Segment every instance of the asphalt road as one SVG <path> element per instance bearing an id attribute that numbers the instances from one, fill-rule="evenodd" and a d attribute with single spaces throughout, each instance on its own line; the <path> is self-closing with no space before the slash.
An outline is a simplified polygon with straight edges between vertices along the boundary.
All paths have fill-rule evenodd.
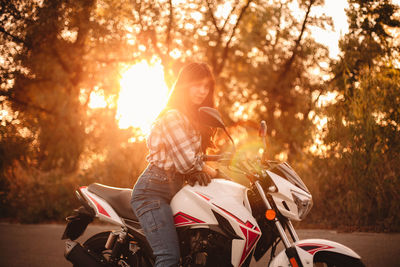
<path id="1" fill-rule="evenodd" d="M 0 267 L 71 267 L 72 265 L 63 257 L 64 249 L 64 241 L 60 240 L 64 229 L 64 225 L 53 224 L 37 225 L 25 225 L 0 223 Z M 341 243 L 351 248 L 363 257 L 363 262 L 369 267 L 400 267 L 400 234 L 355 233 L 339 233 L 334 231 L 318 230 L 299 230 L 298 232 L 300 239 L 313 238 L 320 238 L 327 239 Z M 95 233 L 115 228 L 107 226 L 101 226 L 89 225 L 84 235 L 77 240 L 82 242 Z M 252 262 L 251 267 L 257 267 L 266 266 L 266 262 L 261 259 L 259 263 Z"/>

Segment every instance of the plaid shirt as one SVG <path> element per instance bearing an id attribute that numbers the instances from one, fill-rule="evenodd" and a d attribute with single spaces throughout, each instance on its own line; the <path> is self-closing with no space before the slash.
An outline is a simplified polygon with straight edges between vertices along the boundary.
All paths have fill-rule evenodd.
<path id="1" fill-rule="evenodd" d="M 182 114 L 177 110 L 170 110 L 155 122 L 147 139 L 147 145 L 149 149 L 149 154 L 147 157 L 148 162 L 153 164 L 162 169 L 169 171 L 176 171 L 183 174 L 186 174 L 192 171 L 201 171 L 203 167 L 201 148 L 201 135 L 193 127 L 186 116 Z"/>

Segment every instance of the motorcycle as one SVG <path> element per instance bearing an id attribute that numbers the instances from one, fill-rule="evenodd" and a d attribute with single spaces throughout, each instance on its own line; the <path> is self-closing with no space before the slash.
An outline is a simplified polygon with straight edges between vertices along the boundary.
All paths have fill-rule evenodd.
<path id="1" fill-rule="evenodd" d="M 170 204 L 172 209 L 181 249 L 181 266 L 249 266 L 252 258 L 258 261 L 270 250 L 270 258 L 267 266 L 278 267 L 341 266 L 364 266 L 359 255 L 346 246 L 329 240 L 317 239 L 300 240 L 290 220 L 300 221 L 305 218 L 313 205 L 311 193 L 296 172 L 286 163 L 267 160 L 263 158 L 254 160 L 238 160 L 233 165 L 231 156 L 223 155 L 205 155 L 203 160 L 216 161 L 230 166 L 231 170 L 236 171 L 250 180 L 250 186 L 246 187 L 231 180 L 222 178 L 213 179 L 208 186 L 184 186 L 173 198 Z M 136 267 L 140 266 L 149 267 L 154 265 L 154 256 L 136 216 L 131 209 L 130 202 L 132 190 L 125 188 L 116 188 L 94 183 L 87 186 L 82 186 L 75 192 L 82 206 L 75 210 L 72 216 L 67 217 L 68 222 L 62 239 L 66 239 L 65 256 L 75 267 L 124 266 Z M 103 232 L 94 235 L 81 245 L 75 240 L 80 237 L 94 218 L 119 226 L 119 230 Z M 209 126 L 222 128 L 234 143 L 226 129 L 218 112 L 214 109 L 204 107 L 199 110 L 203 121 Z M 266 147 L 266 123 L 262 122 L 260 128 L 260 134 Z M 281 241 L 285 248 L 275 256 L 277 246 Z"/>

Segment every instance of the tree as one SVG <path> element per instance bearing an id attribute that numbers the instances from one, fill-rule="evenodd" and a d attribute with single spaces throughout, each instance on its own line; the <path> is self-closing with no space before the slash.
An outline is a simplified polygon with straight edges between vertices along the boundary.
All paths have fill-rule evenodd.
<path id="1" fill-rule="evenodd" d="M 386 1 L 350 1 L 350 7 L 347 12 L 350 23 L 350 31 L 343 39 L 340 44 L 342 52 L 340 60 L 331 66 L 335 76 L 328 86 L 338 93 L 338 101 L 325 109 L 323 114 L 328 117 L 328 131 L 323 141 L 328 148 L 325 158 L 315 160 L 314 164 L 325 171 L 319 174 L 319 199 L 327 198 L 330 200 L 318 209 L 324 217 L 330 217 L 336 214 L 342 214 L 340 220 L 333 223 L 352 225 L 358 227 L 373 227 L 380 230 L 398 230 L 400 219 L 396 211 L 399 207 L 399 197 L 398 192 L 399 184 L 400 122 L 400 111 L 399 107 L 400 93 L 400 73 L 395 56 L 398 50 L 389 32 L 390 28 L 399 30 L 400 20 L 394 16 L 399 8 Z"/>
<path id="2" fill-rule="evenodd" d="M 313 9 L 323 4 L 323 1 L 299 1 L 296 15 L 295 17 L 292 5 L 296 2 L 271 1 L 267 5 L 262 1 L 254 1 L 250 7 L 251 12 L 244 19 L 238 30 L 243 41 L 236 40 L 232 45 L 232 55 L 228 61 L 226 71 L 222 77 L 223 83 L 222 95 L 220 104 L 232 114 L 237 114 L 236 118 L 232 118 L 232 121 L 251 119 L 257 121 L 266 119 L 270 140 L 270 158 L 282 153 L 289 157 L 289 161 L 293 162 L 297 157 L 303 157 L 303 150 L 311 140 L 311 130 L 313 126 L 311 121 L 310 112 L 315 109 L 316 95 L 324 92 L 322 75 L 328 71 L 323 67 L 324 61 L 326 65 L 330 61 L 327 48 L 319 44 L 312 38 L 311 31 L 312 27 L 329 28 L 332 24 L 332 20 L 325 15 L 312 13 Z M 241 106 L 245 107 L 246 112 L 238 110 Z M 314 73 L 320 73 L 317 77 Z"/>
<path id="3" fill-rule="evenodd" d="M 94 21 L 93 17 L 99 16 L 95 1 L 20 1 L 1 1 L 0 33 L 2 57 L 0 101 L 2 108 L 2 122 L 0 134 L 1 190 L 2 210 L 9 208 L 10 214 L 20 216 L 18 210 L 37 199 L 43 199 L 52 194 L 48 201 L 54 200 L 53 206 L 49 208 L 46 201 L 38 201 L 43 206 L 31 209 L 21 216 L 29 218 L 29 213 L 42 214 L 42 219 L 60 216 L 60 209 L 65 211 L 69 206 L 56 203 L 70 203 L 71 192 L 78 183 L 66 173 L 80 177 L 76 173 L 80 167 L 83 153 L 88 147 L 88 138 L 93 132 L 88 124 L 90 115 L 87 113 L 91 92 L 101 85 L 101 90 L 118 91 L 117 70 L 109 68 L 117 64 L 100 62 L 105 58 L 94 58 L 93 54 L 100 57 L 104 55 L 103 47 L 109 45 L 111 49 L 124 51 L 128 44 L 116 42 L 111 36 L 119 35 L 124 36 L 118 28 L 118 23 L 110 25 L 101 21 Z M 60 193 L 59 198 L 54 198 L 56 191 Z M 32 214 L 32 220 L 39 219 Z M 10 199 L 20 199 L 16 203 Z M 67 194 L 64 188 L 70 188 Z M 45 216 L 43 212 L 51 214 Z M 126 55 L 122 52 L 117 55 Z M 113 56 L 112 52 L 106 55 Z M 19 204 L 19 209 L 14 206 Z"/>
<path id="4" fill-rule="evenodd" d="M 0 33 L 2 58 L 0 100 L 3 109 L 8 115 L 1 118 L 5 128 L 1 133 L 3 175 L 9 179 L 16 178 L 31 171 L 36 180 L 58 177 L 59 181 L 74 174 L 84 175 L 85 179 L 99 175 L 117 177 L 116 173 L 123 175 L 138 173 L 144 162 L 144 143 L 129 143 L 128 139 L 136 134 L 134 128 L 127 131 L 118 129 L 115 119 L 116 106 L 112 104 L 101 110 L 95 110 L 88 107 L 93 93 L 101 93 L 107 98 L 117 99 L 119 90 L 119 75 L 121 68 L 145 60 L 149 62 L 160 61 L 165 69 L 165 80 L 170 86 L 181 66 L 188 61 L 201 60 L 210 64 L 218 82 L 217 92 L 220 110 L 228 124 L 233 125 L 243 118 L 234 115 L 237 100 L 247 108 L 247 102 L 255 113 L 249 113 L 249 120 L 267 119 L 276 145 L 270 154 L 280 154 L 282 146 L 289 155 L 300 154 L 310 137 L 308 129 L 311 125 L 308 114 L 313 107 L 313 93 L 321 91 L 320 80 L 309 74 L 315 69 L 322 69 L 317 63 L 327 60 L 327 49 L 316 43 L 310 35 L 310 26 L 330 26 L 327 17 L 312 15 L 312 9 L 324 2 L 315 0 L 286 2 L 253 0 L 211 1 L 190 0 L 184 3 L 167 0 L 160 1 L 94 0 L 78 1 L 56 0 L 32 1 L 1 1 Z M 121 164 L 135 148 L 142 152 L 137 158 L 137 169 L 128 164 Z M 300 20 L 296 18 L 290 6 L 291 2 L 298 3 L 302 15 Z M 15 151 L 12 158 L 7 156 L 11 150 Z M 9 171 L 22 170 L 19 174 Z"/>
<path id="5" fill-rule="evenodd" d="M 87 1 L 72 7 L 79 11 L 72 14 L 65 14 L 61 12 L 69 7 L 61 1 L 44 2 L 42 7 L 35 12 L 31 10 L 33 16 L 18 22 L 24 25 L 25 30 L 19 40 L 20 52 L 13 57 L 20 71 L 15 71 L 11 74 L 14 79 L 12 88 L 5 89 L 1 93 L 7 98 L 3 100 L 11 103 L 11 109 L 19 112 L 18 118 L 29 136 L 37 140 L 37 165 L 47 171 L 55 167 L 62 167 L 68 170 L 75 170 L 82 146 L 83 126 L 79 106 L 79 86 L 83 69 L 82 49 L 86 40 L 87 30 L 88 15 L 94 2 Z M 80 26 L 75 42 L 70 42 L 61 38 L 61 33 L 67 20 Z M 16 9 L 20 6 L 24 6 L 23 2 L 15 7 L 12 2 L 5 5 Z"/>

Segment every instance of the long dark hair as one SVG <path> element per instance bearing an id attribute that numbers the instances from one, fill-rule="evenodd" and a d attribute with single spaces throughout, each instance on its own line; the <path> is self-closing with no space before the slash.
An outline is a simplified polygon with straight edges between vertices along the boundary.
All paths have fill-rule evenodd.
<path id="1" fill-rule="evenodd" d="M 209 127 L 201 124 L 199 122 L 198 108 L 204 106 L 210 107 L 214 108 L 214 98 L 215 80 L 210 68 L 206 63 L 194 62 L 195 63 L 190 63 L 184 66 L 180 71 L 176 81 L 170 93 L 166 108 L 162 111 L 160 115 L 171 109 L 176 109 L 187 116 L 193 127 L 200 132 L 202 139 L 202 149 L 204 153 L 208 147 L 213 147 L 212 138 L 215 131 Z M 201 105 L 194 105 L 189 99 L 189 85 L 205 79 L 208 80 L 209 93 Z"/>

